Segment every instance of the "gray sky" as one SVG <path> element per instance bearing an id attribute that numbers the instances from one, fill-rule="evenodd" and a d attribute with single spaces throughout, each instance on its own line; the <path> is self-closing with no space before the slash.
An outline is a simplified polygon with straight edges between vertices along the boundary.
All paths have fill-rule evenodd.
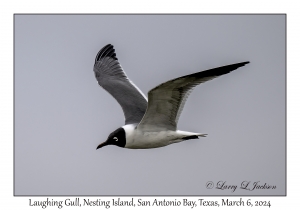
<path id="1" fill-rule="evenodd" d="M 285 26 L 285 16 L 280 15 L 85 15 L 15 15 L 15 195 L 285 195 Z M 208 137 L 184 142 L 156 149 L 142 150 L 125 149 L 113 146 L 108 146 L 96 151 L 97 145 L 106 139 L 111 132 L 125 123 L 122 110 L 117 102 L 97 84 L 93 71 L 94 58 L 99 50 L 108 43 L 113 44 L 120 62 L 127 75 L 145 94 L 153 87 L 170 79 L 219 66 L 246 61 L 251 63 L 233 72 L 198 86 L 191 94 L 180 117 L 178 129 L 194 132 L 208 133 Z M 276 185 L 276 190 L 232 190 L 207 189 L 205 184 L 209 181 L 216 183 L 222 180 L 227 185 L 235 185 L 240 186 L 243 181 L 250 181 L 251 186 L 258 180 L 260 185 Z"/>

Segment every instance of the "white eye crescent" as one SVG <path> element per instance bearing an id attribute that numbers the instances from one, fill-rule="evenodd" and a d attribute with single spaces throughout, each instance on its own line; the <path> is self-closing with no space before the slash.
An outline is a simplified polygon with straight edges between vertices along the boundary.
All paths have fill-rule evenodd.
<path id="1" fill-rule="evenodd" d="M 118 141 L 118 138 L 116 137 L 112 138 L 116 141 Z"/>

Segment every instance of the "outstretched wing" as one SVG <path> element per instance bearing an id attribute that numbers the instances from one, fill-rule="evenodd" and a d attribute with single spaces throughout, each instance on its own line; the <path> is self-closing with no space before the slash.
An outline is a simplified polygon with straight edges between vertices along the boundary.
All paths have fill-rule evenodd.
<path id="1" fill-rule="evenodd" d="M 139 123 L 138 128 L 144 131 L 176 130 L 179 117 L 186 101 L 193 88 L 198 85 L 222 75 L 226 74 L 240 67 L 245 65 L 250 62 L 243 62 L 230 65 L 220 67 L 196 73 L 177 78 L 166 82 L 154 88 L 148 92 L 148 107 L 146 112 L 141 122 Z"/>
<path id="2" fill-rule="evenodd" d="M 125 124 L 139 123 L 144 115 L 147 107 L 147 99 L 143 94 L 129 79 L 126 75 L 121 66 L 117 58 L 112 44 L 108 44 L 99 51 L 95 59 L 94 70 L 95 76 L 97 80 L 99 85 L 101 86 L 113 96 L 118 102 L 121 106 L 123 110 L 125 117 Z"/>

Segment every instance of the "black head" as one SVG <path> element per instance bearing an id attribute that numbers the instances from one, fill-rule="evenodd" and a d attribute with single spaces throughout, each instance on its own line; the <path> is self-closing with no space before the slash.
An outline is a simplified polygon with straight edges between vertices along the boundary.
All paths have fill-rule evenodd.
<path id="1" fill-rule="evenodd" d="M 125 147 L 126 141 L 126 137 L 125 130 L 121 127 L 120 127 L 109 135 L 108 139 L 104 142 L 98 145 L 97 149 L 98 149 L 104 146 L 111 145 L 115 145 L 121 147 Z"/>

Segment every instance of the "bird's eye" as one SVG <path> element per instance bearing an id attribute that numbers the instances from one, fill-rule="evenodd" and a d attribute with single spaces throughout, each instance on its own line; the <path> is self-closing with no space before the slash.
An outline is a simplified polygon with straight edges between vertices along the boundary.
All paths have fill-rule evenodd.
<path id="1" fill-rule="evenodd" d="M 118 141 L 118 138 L 116 137 L 112 138 L 116 141 Z"/>

